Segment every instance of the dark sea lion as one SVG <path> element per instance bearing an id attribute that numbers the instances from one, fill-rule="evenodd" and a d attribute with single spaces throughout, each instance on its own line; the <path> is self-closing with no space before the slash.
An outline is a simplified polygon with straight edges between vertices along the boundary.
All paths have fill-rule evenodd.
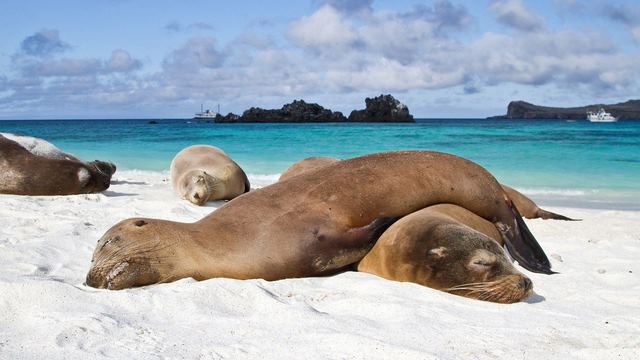
<path id="1" fill-rule="evenodd" d="M 545 219 L 568 220 L 575 221 L 574 219 L 539 208 L 532 200 L 516 190 L 506 185 L 501 184 L 507 196 L 513 203 L 523 217 L 530 219 L 540 218 Z M 296 162 L 283 172 L 278 181 L 282 181 L 294 176 L 323 167 L 341 160 L 336 158 L 326 157 L 309 157 Z"/>
<path id="2" fill-rule="evenodd" d="M 109 163 L 101 162 L 85 163 L 78 160 L 62 159 L 54 159 L 33 154 L 18 143 L 0 135 L 0 193 L 22 195 L 67 195 L 99 192 L 107 189 L 110 185 L 111 175 L 116 167 Z"/>
<path id="3" fill-rule="evenodd" d="M 490 222 L 457 205 L 442 204 L 423 209 L 402 218 L 389 227 L 380 237 L 372 249 L 357 265 L 357 270 L 374 274 L 391 280 L 411 282 L 455 294 L 477 299 L 502 303 L 511 303 L 521 301 L 532 293 L 532 281 L 514 267 L 499 243 L 502 239 Z M 497 237 L 495 240 L 472 227 L 477 226 Z"/>
<path id="4" fill-rule="evenodd" d="M 528 219 L 533 219 L 538 218 L 571 221 L 575 221 L 577 220 L 539 208 L 533 201 L 523 194 L 512 188 L 506 185 L 502 184 L 503 189 L 507 195 L 514 203 L 522 216 Z"/>
<path id="5" fill-rule="evenodd" d="M 230 200 L 250 190 L 250 183 L 244 171 L 223 151 L 219 148 L 207 145 L 194 145 L 181 150 L 173 159 L 170 169 L 172 187 L 179 196 L 197 205 L 202 205 L 208 201 L 221 200 Z"/>
<path id="6" fill-rule="evenodd" d="M 339 159 L 328 157 L 310 157 L 299 161 L 295 163 L 282 173 L 278 181 L 282 181 L 292 177 L 308 171 L 317 169 L 334 163 L 340 161 Z"/>
<path id="7" fill-rule="evenodd" d="M 276 279 L 322 275 L 340 270 L 360 260 L 374 244 L 378 236 L 396 219 L 431 205 L 442 203 L 458 204 L 492 222 L 499 230 L 513 257 L 531 271 L 551 273 L 549 261 L 517 212 L 505 198 L 501 186 L 486 170 L 471 161 L 449 154 L 425 151 L 399 151 L 374 154 L 341 161 L 323 168 L 305 173 L 243 195 L 225 204 L 198 222 L 187 223 L 137 218 L 125 220 L 112 227 L 98 242 L 87 278 L 87 284 L 95 287 L 119 289 L 185 278 L 206 279 L 215 277 Z"/>

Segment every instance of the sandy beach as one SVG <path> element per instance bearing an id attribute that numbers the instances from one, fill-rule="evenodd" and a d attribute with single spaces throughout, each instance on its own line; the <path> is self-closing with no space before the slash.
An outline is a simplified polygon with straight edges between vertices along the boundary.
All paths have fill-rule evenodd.
<path id="1" fill-rule="evenodd" d="M 527 220 L 528 226 L 542 244 L 559 274 L 548 276 L 526 272 L 533 280 L 535 293 L 523 303 L 504 305 L 467 299 L 408 283 L 391 282 L 368 274 L 349 272 L 326 278 L 289 279 L 280 281 L 215 279 L 201 282 L 186 279 L 173 283 L 119 291 L 97 290 L 83 285 L 96 241 L 115 223 L 128 217 L 141 216 L 192 222 L 211 212 L 220 202 L 200 208 L 180 199 L 171 192 L 167 172 L 122 171 L 115 174 L 111 189 L 101 194 L 54 197 L 0 196 L 0 347 L 1 359 L 173 358 L 206 359 L 297 359 L 301 358 L 368 359 L 637 359 L 640 349 L 640 267 L 640 212 L 553 207 L 548 209 L 584 221 L 576 222 Z M 249 177 L 255 187 L 269 185 L 276 177 Z"/>

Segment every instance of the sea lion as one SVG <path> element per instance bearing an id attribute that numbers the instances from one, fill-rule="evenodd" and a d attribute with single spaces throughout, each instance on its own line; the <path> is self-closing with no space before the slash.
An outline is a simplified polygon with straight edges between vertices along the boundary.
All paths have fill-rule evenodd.
<path id="1" fill-rule="evenodd" d="M 208 201 L 221 200 L 230 200 L 250 190 L 250 183 L 244 171 L 223 151 L 217 147 L 206 145 L 194 145 L 181 150 L 173 159 L 170 169 L 172 188 L 179 196 L 197 205 L 202 205 Z"/>
<path id="2" fill-rule="evenodd" d="M 305 172 L 317 169 L 334 163 L 340 161 L 340 160 L 336 158 L 326 157 L 310 157 L 299 161 L 295 163 L 285 170 L 280 176 L 278 181 L 282 181 Z"/>
<path id="3" fill-rule="evenodd" d="M 78 160 L 62 159 L 54 159 L 33 154 L 18 143 L 0 134 L 0 193 L 20 195 L 67 195 L 99 192 L 107 189 L 110 185 L 112 164 L 98 161 L 90 163 L 84 163 Z M 115 165 L 112 170 L 115 171 Z"/>
<path id="4" fill-rule="evenodd" d="M 459 206 L 447 204 L 441 204 L 420 210 L 404 217 L 389 227 L 380 237 L 372 249 L 357 265 L 357 270 L 374 274 L 391 280 L 411 282 L 455 294 L 477 299 L 502 303 L 511 303 L 521 301 L 532 293 L 532 281 L 514 267 L 500 245 L 502 239 L 490 222 Z M 481 231 L 474 230 L 474 226 L 478 226 L 498 238 L 494 239 Z"/>
<path id="5" fill-rule="evenodd" d="M 506 185 L 502 184 L 501 185 L 506 195 L 514 204 L 521 216 L 531 219 L 539 218 L 546 219 L 566 220 L 575 221 L 574 219 L 539 208 L 532 200 L 516 190 Z M 328 157 L 311 157 L 300 160 L 292 165 L 280 176 L 279 181 L 282 181 L 305 172 L 315 170 L 341 160 Z"/>
<path id="6" fill-rule="evenodd" d="M 514 189 L 506 185 L 500 184 L 507 195 L 516 205 L 521 215 L 528 219 L 533 219 L 538 218 L 571 221 L 577 221 L 577 219 L 573 219 L 568 217 L 539 208 L 531 199 Z"/>
<path id="7" fill-rule="evenodd" d="M 83 162 L 80 159 L 68 153 L 64 152 L 49 142 L 43 139 L 34 137 L 9 133 L 0 133 L 0 135 L 8 139 L 16 142 L 32 154 L 47 158 L 61 160 L 69 160 Z M 113 163 L 97 160 L 85 163 L 88 165 L 94 167 L 108 176 L 112 176 L 116 171 L 116 167 Z"/>
<path id="8" fill-rule="evenodd" d="M 217 277 L 227 277 L 239 279 L 260 278 L 268 280 L 322 275 L 338 271 L 360 260 L 373 245 L 378 236 L 396 219 L 431 205 L 442 203 L 458 204 L 491 221 L 500 232 L 512 255 L 524 267 L 534 272 L 552 273 L 548 259 L 518 213 L 505 198 L 498 182 L 482 167 L 468 160 L 449 154 L 426 151 L 395 151 L 368 155 L 341 161 L 318 170 L 305 173 L 248 193 L 226 203 L 196 223 L 181 223 L 162 220 L 135 218 L 122 221 L 109 229 L 97 243 L 86 282 L 89 286 L 114 289 L 119 289 L 192 277 L 199 280 Z"/>

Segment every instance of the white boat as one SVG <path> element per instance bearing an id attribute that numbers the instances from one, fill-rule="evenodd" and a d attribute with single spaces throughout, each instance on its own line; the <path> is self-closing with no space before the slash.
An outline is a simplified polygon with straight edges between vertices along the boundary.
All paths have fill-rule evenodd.
<path id="1" fill-rule="evenodd" d="M 192 118 L 195 119 L 215 119 L 219 112 L 213 112 L 208 109 L 207 110 L 203 110 L 203 106 L 201 103 L 201 112 L 194 114 L 196 115 Z M 219 109 L 219 104 L 218 107 Z"/>
<path id="2" fill-rule="evenodd" d="M 607 112 L 602 108 L 600 108 L 600 110 L 596 113 L 589 111 L 587 111 L 587 119 L 592 122 L 616 122 L 618 119 Z"/>

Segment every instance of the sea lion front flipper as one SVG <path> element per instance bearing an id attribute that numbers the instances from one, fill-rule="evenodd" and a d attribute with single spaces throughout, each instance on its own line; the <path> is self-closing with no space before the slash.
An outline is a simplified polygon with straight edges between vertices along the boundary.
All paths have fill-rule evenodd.
<path id="1" fill-rule="evenodd" d="M 552 274 L 557 273 L 551 270 L 551 265 L 544 251 L 528 228 L 514 204 L 509 201 L 509 205 L 516 223 L 516 228 L 512 231 L 504 226 L 498 226 L 510 255 L 524 268 L 535 273 Z"/>
<path id="2" fill-rule="evenodd" d="M 399 217 L 383 217 L 376 219 L 369 224 L 361 227 L 351 229 L 339 235 L 339 238 L 334 238 L 331 235 L 328 239 L 323 236 L 318 234 L 317 238 L 322 243 L 328 244 L 333 251 L 320 251 L 324 254 L 318 257 L 314 262 L 314 267 L 321 272 L 329 272 L 342 269 L 361 260 L 374 245 L 378 239 L 386 229 L 399 219 Z"/>

